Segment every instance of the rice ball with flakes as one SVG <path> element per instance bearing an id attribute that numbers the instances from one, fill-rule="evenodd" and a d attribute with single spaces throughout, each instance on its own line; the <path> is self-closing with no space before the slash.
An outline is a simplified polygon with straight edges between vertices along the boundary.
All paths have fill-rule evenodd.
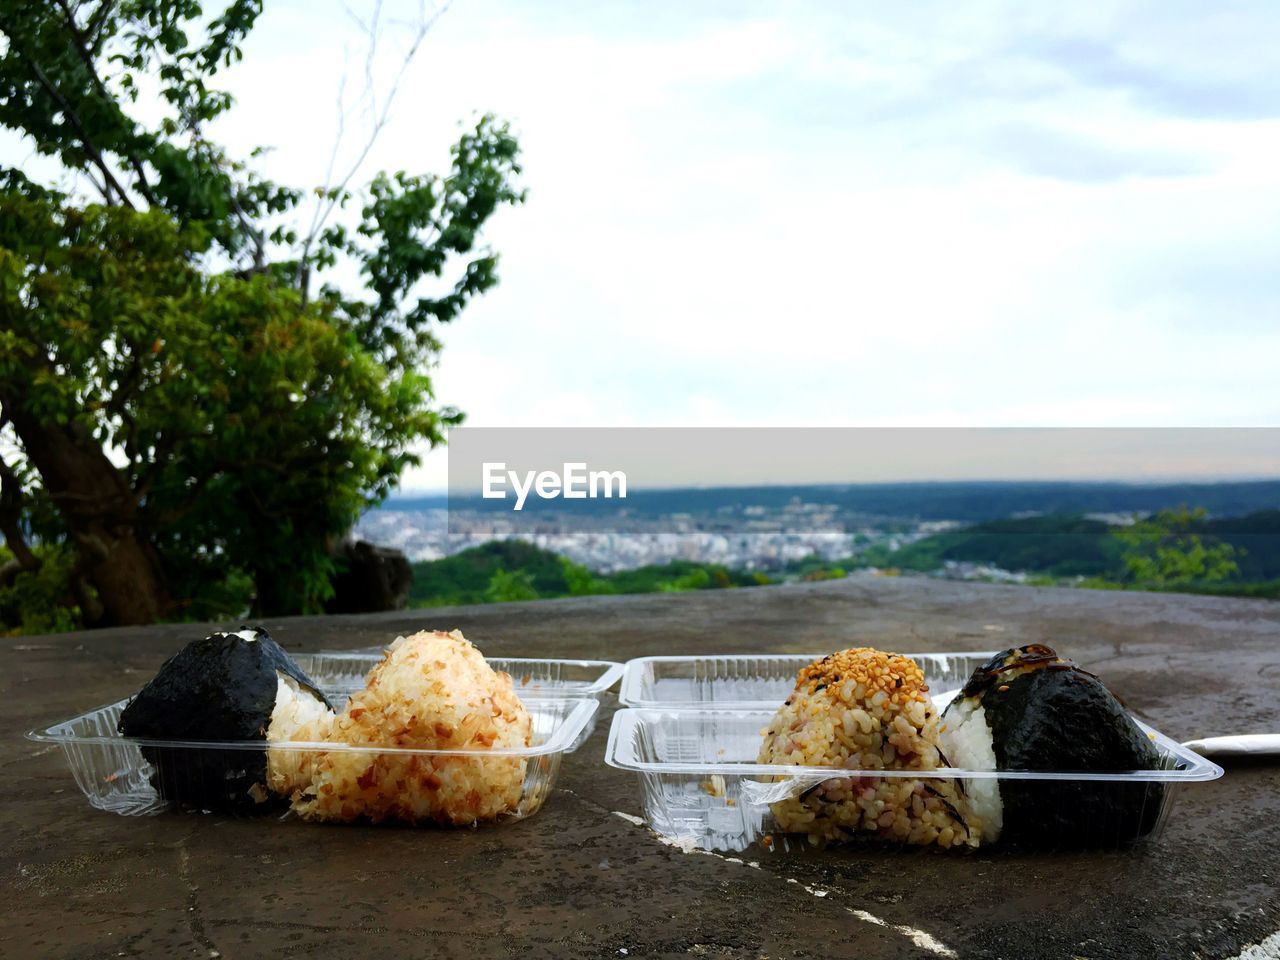
<path id="1" fill-rule="evenodd" d="M 801 670 L 794 691 L 769 724 L 759 756 L 759 763 L 841 768 L 860 771 L 856 776 L 832 778 L 798 796 L 770 805 L 782 830 L 806 835 L 815 846 L 871 835 L 908 844 L 977 847 L 982 837 L 982 825 L 967 813 L 958 781 L 948 778 L 877 776 L 872 771 L 932 771 L 948 765 L 938 749 L 938 717 L 919 666 L 910 658 L 869 648 L 853 648 L 822 658 Z"/>
<path id="2" fill-rule="evenodd" d="M 517 811 L 521 799 L 527 759 L 509 756 L 406 754 L 379 752 L 379 747 L 477 751 L 528 747 L 532 732 L 532 719 L 515 693 L 510 675 L 494 671 L 470 642 L 456 632 L 423 632 L 396 640 L 331 725 L 326 741 L 373 748 L 368 751 L 339 750 L 310 753 L 309 782 L 294 793 L 293 809 L 306 819 L 348 821 L 366 817 L 375 822 L 390 818 L 410 823 L 433 822 L 450 825 L 468 825 Z"/>

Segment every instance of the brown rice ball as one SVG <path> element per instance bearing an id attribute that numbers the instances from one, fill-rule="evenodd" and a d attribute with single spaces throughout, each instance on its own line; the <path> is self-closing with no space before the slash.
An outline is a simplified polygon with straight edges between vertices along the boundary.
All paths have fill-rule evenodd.
<path id="1" fill-rule="evenodd" d="M 361 818 L 467 825 L 517 811 L 521 799 L 526 763 L 525 757 L 441 755 L 379 752 L 378 747 L 478 751 L 529 746 L 532 729 L 531 717 L 515 693 L 510 675 L 494 671 L 475 647 L 458 632 L 423 632 L 396 640 L 332 724 L 326 741 L 373 748 L 367 751 L 331 751 L 312 753 L 307 784 L 293 793 L 293 809 L 306 819 L 350 821 Z"/>
<path id="2" fill-rule="evenodd" d="M 853 648 L 822 658 L 801 670 L 794 691 L 769 724 L 759 756 L 759 763 L 841 768 L 860 771 L 858 775 L 828 780 L 798 796 L 770 805 L 783 831 L 805 834 L 815 846 L 870 835 L 910 844 L 950 846 L 978 846 L 982 825 L 965 811 L 958 780 L 874 775 L 875 770 L 931 771 L 947 765 L 938 749 L 938 717 L 919 666 L 910 658 L 869 648 Z"/>

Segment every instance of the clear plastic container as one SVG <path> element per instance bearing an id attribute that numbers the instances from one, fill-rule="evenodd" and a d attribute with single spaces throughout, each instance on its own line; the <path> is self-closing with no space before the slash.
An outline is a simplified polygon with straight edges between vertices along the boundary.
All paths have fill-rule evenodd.
<path id="1" fill-rule="evenodd" d="M 615 685 L 623 673 L 623 664 L 614 661 L 486 657 L 486 662 L 495 670 L 505 672 L 512 676 L 517 694 L 523 698 L 530 696 L 572 697 L 587 696 L 598 698 Z M 383 649 L 353 651 L 325 651 L 309 654 L 293 654 L 292 659 L 318 686 L 348 696 L 362 687 L 364 676 L 383 659 Z"/>
<path id="2" fill-rule="evenodd" d="M 143 746 L 165 758 L 164 766 L 172 794 L 207 796 L 226 786 L 216 780 L 243 755 L 245 764 L 262 762 L 269 749 L 264 741 L 203 742 L 150 740 L 125 737 L 117 732 L 117 721 L 128 700 L 122 700 L 27 735 L 29 739 L 61 745 L 75 780 L 93 807 L 121 815 L 155 814 L 171 806 L 153 783 L 158 771 L 142 754 Z M 595 697 L 564 697 L 538 696 L 524 700 L 532 719 L 531 745 L 520 749 L 434 750 L 321 743 L 271 743 L 270 751 L 280 750 L 299 757 L 301 774 L 308 775 L 315 751 L 366 754 L 370 764 L 380 757 L 416 756 L 431 759 L 434 765 L 442 758 L 479 766 L 500 765 L 504 776 L 522 776 L 518 804 L 497 818 L 499 822 L 520 819 L 535 814 L 549 795 L 558 774 L 562 755 L 575 749 L 600 706 Z M 322 691 L 338 703 L 347 694 L 331 687 Z"/>
<path id="3" fill-rule="evenodd" d="M 1047 825 L 1068 820 L 1081 788 L 1108 792 L 1127 813 L 1110 826 L 1095 826 L 1089 847 L 1121 847 L 1134 838 L 1133 821 L 1140 822 L 1143 840 L 1159 836 L 1180 783 L 1215 780 L 1223 769 L 1139 722 L 1152 739 L 1161 757 L 1161 769 L 1111 773 L 980 771 L 950 768 L 922 777 L 918 771 L 844 770 L 834 779 L 830 768 L 758 764 L 756 758 L 773 710 L 678 710 L 628 707 L 615 713 L 606 752 L 608 765 L 638 773 L 646 818 L 655 831 L 687 847 L 718 851 L 741 851 L 763 837 L 772 837 L 772 850 L 806 842 L 803 837 L 785 837 L 771 814 L 770 804 L 805 793 L 828 780 L 853 777 L 899 777 L 922 781 L 991 779 L 1020 782 L 1041 809 Z M 1048 848 L 1076 846 L 1081 840 L 1050 828 L 1035 846 Z"/>
<path id="4" fill-rule="evenodd" d="M 1032 804 L 1047 827 L 1035 840 L 1035 847 L 1115 847 L 1160 835 L 1180 783 L 1212 780 L 1222 776 L 1222 768 L 1133 718 L 1152 740 L 1160 755 L 1159 769 L 1124 772 L 1035 771 L 1002 772 L 947 768 L 922 777 L 918 771 L 843 770 L 834 778 L 831 768 L 757 764 L 764 731 L 778 708 L 791 693 L 799 670 L 823 655 L 644 657 L 627 662 L 619 699 L 630 707 L 615 713 L 607 747 L 606 763 L 639 774 L 644 811 L 653 829 L 686 847 L 737 852 L 768 836 L 773 850 L 806 843 L 803 836 L 783 834 L 769 805 L 801 795 L 830 780 L 867 777 L 909 778 L 921 782 L 994 780 L 1003 783 L 1016 781 L 1023 802 Z M 940 710 L 993 653 L 908 653 L 920 666 Z M 1083 792 L 1087 800 L 1115 813 L 1088 825 L 1089 836 L 1070 835 L 1061 824 L 1072 823 Z"/>
<path id="5" fill-rule="evenodd" d="M 635 707 L 718 709 L 747 709 L 763 706 L 775 707 L 783 702 L 793 690 L 799 670 L 825 655 L 817 654 L 686 656 L 655 656 L 632 659 L 625 664 L 619 698 L 622 704 Z M 939 706 L 964 684 L 975 669 L 993 656 L 994 652 L 905 653 L 919 664 Z"/>
<path id="6" fill-rule="evenodd" d="M 511 674 L 517 694 L 524 700 L 545 697 L 593 697 L 598 700 L 617 683 L 623 672 L 624 664 L 612 661 L 532 658 L 510 658 L 492 657 L 485 660 L 493 669 Z M 354 693 L 361 689 L 367 673 L 383 659 L 383 647 L 353 651 L 325 651 L 309 654 L 295 654 L 293 659 L 300 669 L 322 688 L 338 708 Z M 594 733 L 598 717 L 593 714 L 570 749 L 575 750 Z"/>

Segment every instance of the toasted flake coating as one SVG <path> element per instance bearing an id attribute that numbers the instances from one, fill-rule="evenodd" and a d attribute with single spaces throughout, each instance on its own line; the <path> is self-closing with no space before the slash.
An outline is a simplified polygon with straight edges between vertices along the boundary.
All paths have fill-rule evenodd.
<path id="1" fill-rule="evenodd" d="M 370 747 L 369 751 L 319 751 L 311 755 L 308 783 L 293 793 L 293 808 L 304 818 L 321 820 L 394 819 L 410 823 L 472 824 L 518 810 L 527 762 L 523 757 L 482 755 L 485 750 L 527 747 L 532 735 L 532 720 L 515 692 L 510 675 L 494 671 L 470 642 L 456 632 L 423 632 L 395 641 L 367 678 L 365 688 L 353 696 L 328 730 L 327 742 Z M 421 750 L 472 750 L 469 756 L 384 752 L 387 747 Z"/>

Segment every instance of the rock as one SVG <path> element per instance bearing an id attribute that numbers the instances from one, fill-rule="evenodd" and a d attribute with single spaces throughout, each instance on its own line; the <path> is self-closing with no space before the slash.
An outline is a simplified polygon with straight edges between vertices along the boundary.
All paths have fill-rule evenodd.
<path id="1" fill-rule="evenodd" d="M 407 601 L 412 581 L 412 566 L 401 550 L 376 545 L 365 541 L 347 541 L 339 546 L 335 555 L 339 563 L 340 570 L 333 580 L 334 596 L 326 603 L 326 613 L 363 613 L 403 609 Z"/>

